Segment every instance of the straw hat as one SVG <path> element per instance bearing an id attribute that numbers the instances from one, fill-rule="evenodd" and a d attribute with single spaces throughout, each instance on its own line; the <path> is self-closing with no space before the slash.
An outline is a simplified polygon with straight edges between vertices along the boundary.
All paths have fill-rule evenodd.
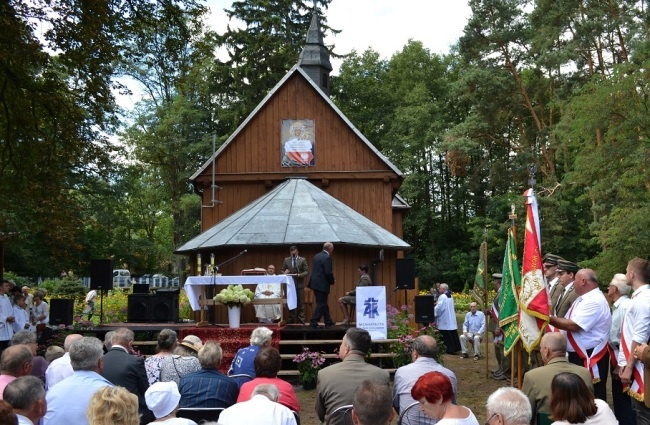
<path id="1" fill-rule="evenodd" d="M 202 342 L 200 338 L 194 335 L 187 335 L 180 344 L 198 353 L 199 349 L 203 346 Z"/>

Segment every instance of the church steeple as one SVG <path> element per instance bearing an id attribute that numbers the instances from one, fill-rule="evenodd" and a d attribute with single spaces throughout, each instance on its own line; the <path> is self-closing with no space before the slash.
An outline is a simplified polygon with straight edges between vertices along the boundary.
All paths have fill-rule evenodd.
<path id="1" fill-rule="evenodd" d="M 329 96 L 329 75 L 332 70 L 329 53 L 323 42 L 323 35 L 320 29 L 318 14 L 315 7 L 314 9 L 310 26 L 307 33 L 305 45 L 299 57 L 298 64 L 307 74 L 320 88 L 323 92 Z"/>

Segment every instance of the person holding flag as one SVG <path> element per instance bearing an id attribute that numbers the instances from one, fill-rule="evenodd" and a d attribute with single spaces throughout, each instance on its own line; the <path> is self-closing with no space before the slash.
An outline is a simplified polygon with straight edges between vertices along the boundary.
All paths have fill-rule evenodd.
<path id="1" fill-rule="evenodd" d="M 547 286 L 542 262 L 541 243 L 538 208 L 533 189 L 529 189 L 523 194 L 526 198 L 527 212 L 525 232 L 524 250 L 522 264 L 522 285 L 519 298 L 519 305 L 520 309 L 518 327 L 523 347 L 531 356 L 533 367 L 543 366 L 543 362 L 539 350 L 539 344 L 544 330 L 548 324 L 549 316 L 549 307 Z"/>
<path id="2" fill-rule="evenodd" d="M 574 287 L 578 297 L 571 307 L 565 318 L 554 316 L 549 317 L 551 325 L 563 331 L 567 338 L 568 344 L 568 359 L 572 363 L 586 367 L 591 373 L 595 397 L 606 401 L 606 387 L 609 364 L 608 342 L 612 319 L 608 302 L 599 287 L 598 277 L 592 269 L 580 269 L 575 276 Z"/>
<path id="3" fill-rule="evenodd" d="M 521 278 L 514 237 L 513 229 L 509 228 L 502 272 L 502 293 L 499 306 L 499 326 L 503 332 L 504 355 L 508 356 L 519 339 L 519 334 L 517 330 L 518 304 L 518 292 Z"/>
<path id="4" fill-rule="evenodd" d="M 496 294 L 491 305 L 490 310 L 486 310 L 486 315 L 489 315 L 490 319 L 490 330 L 493 335 L 493 340 L 495 357 L 498 367 L 497 369 L 492 371 L 495 380 L 509 380 L 511 368 L 510 365 L 510 356 L 504 356 L 504 337 L 503 330 L 498 326 L 499 322 L 499 306 L 502 292 L 501 285 L 503 275 L 500 273 L 493 273 L 492 275 L 494 288 L 495 288 Z"/>

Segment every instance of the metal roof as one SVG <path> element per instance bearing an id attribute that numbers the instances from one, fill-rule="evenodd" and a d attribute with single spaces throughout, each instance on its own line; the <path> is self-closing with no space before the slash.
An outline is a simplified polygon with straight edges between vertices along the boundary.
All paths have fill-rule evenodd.
<path id="1" fill-rule="evenodd" d="M 297 63 L 285 75 L 248 116 L 221 146 L 217 150 L 190 178 L 191 181 L 196 180 L 216 159 L 248 124 L 252 119 L 274 95 L 279 89 L 293 74 L 298 73 L 310 84 L 323 99 L 340 117 L 365 144 L 394 172 L 400 177 L 403 177 L 403 173 L 384 155 L 360 132 L 338 108 L 332 101 L 306 73 Z"/>
<path id="2" fill-rule="evenodd" d="M 406 250 L 412 248 L 407 243 L 335 198 L 303 179 L 294 179 L 286 181 L 267 194 L 252 202 L 180 247 L 175 253 L 186 253 L 224 246 L 315 244 L 329 242 L 356 246 Z"/>

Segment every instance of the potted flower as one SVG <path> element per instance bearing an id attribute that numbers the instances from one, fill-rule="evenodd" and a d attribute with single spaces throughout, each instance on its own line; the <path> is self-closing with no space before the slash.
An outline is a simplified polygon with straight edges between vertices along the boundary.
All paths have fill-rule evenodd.
<path id="1" fill-rule="evenodd" d="M 251 290 L 243 288 L 242 285 L 228 285 L 226 289 L 221 290 L 214 298 L 214 300 L 229 307 L 240 307 L 244 304 L 250 303 L 254 299 L 254 294 Z"/>
<path id="2" fill-rule="evenodd" d="M 304 389 L 315 389 L 318 372 L 325 362 L 325 358 L 323 357 L 322 352 L 310 351 L 309 347 L 303 347 L 303 351 L 295 356 L 294 355 L 293 362 L 297 363 L 297 367 L 299 372 L 299 380 L 302 384 Z"/>
<path id="3" fill-rule="evenodd" d="M 239 328 L 241 314 L 240 311 L 242 305 L 250 303 L 254 297 L 254 294 L 251 290 L 243 288 L 242 285 L 228 285 L 226 289 L 221 290 L 214 298 L 215 301 L 228 306 L 229 320 L 230 328 Z"/>

